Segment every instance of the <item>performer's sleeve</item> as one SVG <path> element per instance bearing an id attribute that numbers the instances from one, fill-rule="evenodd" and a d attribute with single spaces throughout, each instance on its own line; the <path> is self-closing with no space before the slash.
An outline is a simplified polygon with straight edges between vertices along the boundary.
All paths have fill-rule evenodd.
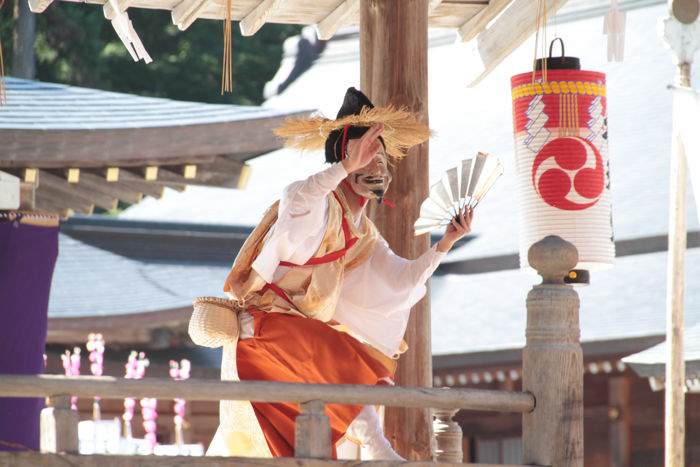
<path id="1" fill-rule="evenodd" d="M 380 237 L 376 243 L 371 259 L 346 273 L 343 288 L 334 319 L 348 328 L 352 333 L 389 356 L 397 354 L 406 329 L 411 309 L 425 294 L 427 289 L 425 282 L 438 266 L 445 254 L 437 251 L 435 246 L 428 250 L 415 260 L 407 260 L 395 254 L 389 247 L 385 240 Z"/>
<path id="2" fill-rule="evenodd" d="M 435 271 L 447 253 L 437 251 L 437 244 L 434 245 L 415 260 L 409 260 L 395 254 L 384 239 L 380 237 L 372 257 L 372 265 L 374 270 L 381 271 L 384 284 L 392 289 L 396 291 L 405 290 L 411 290 L 423 286 L 427 280 Z"/>
<path id="3" fill-rule="evenodd" d="M 347 175 L 345 168 L 341 163 L 335 163 L 328 168 L 318 173 L 311 176 L 305 180 L 292 183 L 285 190 L 279 206 L 279 218 L 289 217 L 293 218 L 297 218 L 305 216 L 315 210 L 321 210 L 325 211 L 326 205 L 326 197 L 331 191 L 335 190 L 338 185 Z"/>
<path id="4" fill-rule="evenodd" d="M 252 267 L 266 282 L 270 283 L 278 266 L 281 261 L 290 261 L 293 255 L 301 264 L 310 258 L 318 248 L 327 224 L 327 197 L 347 175 L 344 167 L 339 162 L 305 180 L 292 183 L 285 189 L 278 208 L 278 218 L 265 240 L 263 246 Z M 318 244 L 308 240 L 312 237 L 318 237 Z"/>

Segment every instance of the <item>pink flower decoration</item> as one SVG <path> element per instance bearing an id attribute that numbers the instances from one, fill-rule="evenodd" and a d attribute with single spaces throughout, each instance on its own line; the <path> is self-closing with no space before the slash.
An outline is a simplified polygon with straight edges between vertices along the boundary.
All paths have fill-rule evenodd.
<path id="1" fill-rule="evenodd" d="M 80 374 L 81 359 L 80 355 L 81 349 L 75 346 L 72 353 L 67 349 L 61 357 L 65 375 L 70 377 L 71 376 L 79 376 Z M 78 398 L 75 396 L 71 396 L 71 407 L 73 410 L 77 410 L 77 402 Z"/>

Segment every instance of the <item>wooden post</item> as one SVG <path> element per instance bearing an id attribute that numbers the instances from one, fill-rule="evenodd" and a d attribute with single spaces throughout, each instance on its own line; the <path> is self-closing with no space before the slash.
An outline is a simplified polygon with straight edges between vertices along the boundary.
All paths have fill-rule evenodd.
<path id="1" fill-rule="evenodd" d="M 666 312 L 666 345 L 665 438 L 665 467 L 683 466 L 685 462 L 684 446 L 685 442 L 685 368 L 683 350 L 684 312 L 684 279 L 685 275 L 684 260 L 687 239 L 686 220 L 686 207 L 687 163 L 677 126 L 679 122 L 674 121 L 680 117 L 674 114 L 671 154 L 668 249 Z M 677 84 L 683 87 L 691 87 L 691 67 L 694 53 L 700 46 L 700 24 L 698 20 L 700 5 L 697 0 L 669 0 L 669 16 L 664 20 L 663 37 L 672 50 L 678 71 Z"/>
<path id="2" fill-rule="evenodd" d="M 35 197 L 35 193 L 36 183 L 22 182 L 20 184 L 20 210 L 34 210 L 36 205 Z"/>
<path id="3" fill-rule="evenodd" d="M 631 434 L 630 399 L 630 381 L 628 377 L 623 376 L 609 378 L 608 402 L 609 406 L 608 411 L 608 416 L 610 424 L 610 441 L 611 463 L 611 467 L 631 467 Z"/>
<path id="4" fill-rule="evenodd" d="M 79 418 L 77 412 L 70 408 L 70 395 L 50 396 L 48 406 L 41 411 L 40 420 L 40 451 L 46 453 L 79 453 L 78 438 L 78 426 Z"/>
<path id="5" fill-rule="evenodd" d="M 665 373 L 666 377 L 665 396 L 665 467 L 684 466 L 685 410 L 684 390 L 685 384 L 685 367 L 683 355 L 684 311 L 684 258 L 686 247 L 686 201 L 687 165 L 682 145 L 674 133 L 672 141 L 671 162 L 669 192 L 670 196 L 669 217 L 666 307 L 666 358 Z"/>
<path id="6" fill-rule="evenodd" d="M 323 401 L 314 400 L 300 404 L 301 410 L 301 414 L 297 416 L 295 430 L 295 457 L 300 458 L 327 459 L 331 459 L 331 434 L 329 417 L 325 413 L 325 405 Z"/>
<path id="7" fill-rule="evenodd" d="M 375 104 L 405 106 L 419 114 L 424 122 L 428 122 L 427 56 L 428 0 L 360 0 L 360 15 L 361 88 Z M 397 208 L 389 209 L 372 205 L 370 212 L 375 223 L 394 251 L 405 258 L 416 258 L 429 247 L 429 235 L 413 237 L 413 221 L 418 218 L 420 205 L 428 193 L 428 142 L 412 149 L 404 160 L 397 164 L 393 171 L 393 181 L 386 197 L 396 201 Z M 409 349 L 400 359 L 395 379 L 398 385 L 431 387 L 432 383 L 432 362 L 431 358 L 429 297 L 427 296 L 413 308 L 405 336 Z M 431 414 L 429 409 L 409 409 L 387 408 L 385 418 L 385 432 L 400 455 L 412 460 L 426 460 L 431 458 Z"/>
<path id="8" fill-rule="evenodd" d="M 434 410 L 435 419 L 433 423 L 433 428 L 435 439 L 434 461 L 438 462 L 461 463 L 463 459 L 462 445 L 463 439 L 463 433 L 459 424 L 452 419 L 459 410 L 456 409 L 452 410 Z"/>
<path id="9" fill-rule="evenodd" d="M 578 254 L 574 245 L 557 236 L 548 236 L 531 246 L 528 253 L 529 262 L 543 278 L 542 284 L 534 286 L 527 296 L 527 316 L 526 345 L 523 351 L 523 390 L 531 392 L 535 398 L 535 410 L 523 415 L 523 464 L 547 465 L 554 467 L 583 467 L 583 365 L 582 352 L 579 340 L 579 296 L 572 286 L 564 284 L 564 276 L 578 263 Z"/>

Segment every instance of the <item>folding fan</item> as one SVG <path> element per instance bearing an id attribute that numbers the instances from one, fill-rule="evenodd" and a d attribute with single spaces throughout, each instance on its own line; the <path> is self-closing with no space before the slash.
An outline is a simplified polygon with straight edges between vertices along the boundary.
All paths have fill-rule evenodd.
<path id="1" fill-rule="evenodd" d="M 433 231 L 450 224 L 452 219 L 466 206 L 473 208 L 479 203 L 503 172 L 503 165 L 497 157 L 485 153 L 479 152 L 475 157 L 461 161 L 458 166 L 448 170 L 438 182 L 431 186 L 428 198 L 422 203 L 419 217 L 414 226 L 416 236 Z"/>

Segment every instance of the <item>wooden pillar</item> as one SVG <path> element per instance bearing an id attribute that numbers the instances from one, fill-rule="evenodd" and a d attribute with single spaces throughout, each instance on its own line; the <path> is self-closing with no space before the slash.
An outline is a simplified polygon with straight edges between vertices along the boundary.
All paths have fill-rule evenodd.
<path id="1" fill-rule="evenodd" d="M 300 458 L 327 459 L 331 459 L 331 433 L 329 417 L 325 413 L 325 404 L 321 401 L 315 400 L 300 404 L 301 414 L 297 416 L 295 430 L 295 457 Z"/>
<path id="2" fill-rule="evenodd" d="M 666 378 L 665 397 L 665 467 L 684 466 L 685 410 L 685 367 L 683 355 L 684 309 L 684 278 L 685 274 L 684 259 L 686 247 L 686 203 L 687 165 L 684 152 L 678 136 L 673 134 L 669 191 L 670 195 L 669 220 L 666 307 L 666 357 L 665 374 Z"/>
<path id="3" fill-rule="evenodd" d="M 611 462 L 612 467 L 631 467 L 631 429 L 630 406 L 630 380 L 627 376 L 609 377 L 608 384 L 608 409 Z"/>
<path id="4" fill-rule="evenodd" d="M 683 117 L 674 114 L 671 155 L 668 246 L 666 313 L 666 352 L 665 429 L 665 467 L 681 466 L 685 464 L 685 369 L 683 345 L 684 321 L 684 290 L 685 276 L 684 259 L 687 238 L 686 219 L 686 209 L 687 163 L 676 120 Z M 691 68 L 694 53 L 700 46 L 700 24 L 698 20 L 700 5 L 697 0 L 669 0 L 669 15 L 664 21 L 663 37 L 672 50 L 677 69 L 677 86 L 691 87 Z"/>
<path id="5" fill-rule="evenodd" d="M 527 316 L 526 345 L 523 351 L 523 390 L 531 392 L 535 398 L 535 410 L 523 415 L 523 464 L 545 465 L 555 467 L 583 467 L 583 361 L 580 343 L 579 310 L 579 296 L 572 286 L 564 284 L 564 276 L 578 263 L 578 254 L 574 245 L 557 236 L 548 236 L 531 246 L 528 253 L 529 262 L 543 278 L 542 284 L 534 286 L 527 296 Z"/>
<path id="6" fill-rule="evenodd" d="M 360 17 L 361 88 L 375 104 L 405 106 L 418 113 L 424 122 L 428 122 L 427 54 L 428 0 L 361 0 Z M 416 258 L 429 247 L 429 235 L 414 237 L 413 222 L 418 217 L 420 204 L 428 195 L 428 142 L 410 151 L 408 156 L 394 167 L 393 180 L 387 196 L 398 204 L 396 209 L 372 206 L 370 215 L 395 253 L 407 258 Z M 410 349 L 401 357 L 395 379 L 399 386 L 432 386 L 429 297 L 427 296 L 412 309 L 405 339 Z M 431 458 L 431 415 L 429 409 L 386 408 L 385 431 L 398 453 L 409 459 L 426 460 Z"/>
<path id="7" fill-rule="evenodd" d="M 434 462 L 461 463 L 463 460 L 463 453 L 462 449 L 463 437 L 463 433 L 459 424 L 452 419 L 459 410 L 455 409 L 452 410 L 434 410 L 435 421 L 433 423 L 433 428 L 435 435 L 435 441 L 436 447 L 434 457 Z"/>

